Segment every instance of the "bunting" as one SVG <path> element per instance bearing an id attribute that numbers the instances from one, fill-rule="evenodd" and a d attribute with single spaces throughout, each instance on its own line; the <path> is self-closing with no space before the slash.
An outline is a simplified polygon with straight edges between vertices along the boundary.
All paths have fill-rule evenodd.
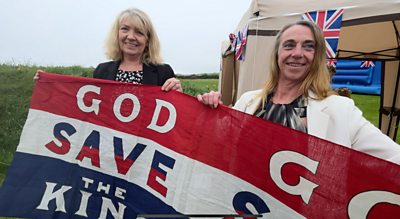
<path id="1" fill-rule="evenodd" d="M 328 66 L 335 66 L 336 60 L 335 58 L 336 56 L 337 47 L 339 39 L 341 24 L 342 23 L 343 9 L 339 9 L 335 10 L 328 10 L 308 12 L 302 15 L 303 20 L 307 20 L 316 23 L 321 29 L 325 38 L 326 48 L 326 53 L 328 61 Z"/>

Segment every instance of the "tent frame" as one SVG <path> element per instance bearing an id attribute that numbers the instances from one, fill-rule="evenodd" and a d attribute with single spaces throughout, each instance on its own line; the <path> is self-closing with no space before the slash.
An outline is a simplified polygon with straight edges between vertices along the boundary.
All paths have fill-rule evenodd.
<path id="1" fill-rule="evenodd" d="M 379 115 L 379 128 L 382 129 L 382 115 L 389 117 L 389 121 L 387 130 L 386 135 L 390 136 L 389 135 L 393 122 L 395 122 L 395 128 L 393 140 L 396 141 L 396 137 L 400 120 L 400 109 L 394 106 L 397 100 L 397 94 L 399 90 L 400 72 L 400 61 L 399 65 L 396 78 L 395 77 L 396 83 L 394 90 L 394 97 L 392 102 L 392 106 L 388 107 L 383 106 L 384 84 L 384 79 L 385 65 L 382 65 L 381 85 L 381 89 Z M 359 52 L 344 50 L 338 50 L 337 55 L 335 59 L 350 60 L 361 60 L 380 61 L 385 63 L 387 61 L 393 61 L 400 60 L 400 55 L 388 55 L 380 54 L 380 52 L 384 52 L 393 50 L 400 54 L 400 47 L 396 48 L 378 51 L 366 53 L 367 52 Z M 360 57 L 376 56 L 376 55 L 389 57 L 385 59 L 381 58 L 362 58 Z M 353 55 L 347 56 L 340 56 L 340 52 L 353 53 Z M 393 121 L 393 117 L 397 118 L 396 121 Z"/>
<path id="2" fill-rule="evenodd" d="M 395 25 L 394 21 L 392 21 L 396 36 L 398 47 L 394 48 L 369 52 L 360 52 L 356 51 L 342 50 L 338 49 L 335 59 L 347 59 L 360 60 L 381 61 L 385 63 L 387 61 L 399 61 L 400 59 L 400 36 L 399 31 Z M 396 82 L 394 90 L 394 95 L 391 106 L 387 107 L 383 106 L 384 94 L 384 81 L 385 65 L 382 65 L 381 84 L 380 106 L 379 111 L 379 127 L 382 131 L 382 116 L 384 115 L 389 118 L 388 129 L 387 127 L 386 135 L 390 136 L 392 125 L 394 122 L 395 126 L 393 140 L 396 141 L 397 132 L 400 120 L 400 108 L 395 107 L 397 99 L 397 93 L 399 92 L 400 70 L 400 61 L 398 67 L 397 75 L 395 78 Z M 384 54 L 390 52 L 395 55 Z M 346 53 L 346 56 L 341 54 Z M 382 57 L 380 58 L 373 58 L 375 57 Z M 396 121 L 393 119 L 396 118 Z"/>
<path id="3" fill-rule="evenodd" d="M 386 49 L 370 52 L 363 52 L 344 50 L 338 49 L 335 59 L 350 59 L 361 60 L 380 61 L 384 63 L 382 66 L 382 72 L 385 72 L 385 65 L 386 61 L 398 61 L 400 60 L 400 35 L 396 25 L 392 19 L 393 27 L 396 35 L 397 43 L 397 48 Z M 399 126 L 400 118 L 400 109 L 396 107 L 397 95 L 399 91 L 400 75 L 400 62 L 398 62 L 397 75 L 395 78 L 396 84 L 394 88 L 394 94 L 391 106 L 383 106 L 385 83 L 385 75 L 381 73 L 381 91 L 379 109 L 379 129 L 383 130 L 382 129 L 382 120 L 383 114 L 389 118 L 389 123 L 387 124 L 386 135 L 390 136 L 391 126 L 394 117 L 396 118 L 394 131 L 393 140 L 396 141 L 397 134 Z M 393 19 L 393 15 L 385 16 L 385 17 Z M 394 55 L 388 55 L 387 53 L 396 54 Z M 341 54 L 346 53 L 346 56 Z M 400 15 L 396 14 L 395 17 Z M 375 57 L 381 57 L 379 58 L 373 58 Z"/>

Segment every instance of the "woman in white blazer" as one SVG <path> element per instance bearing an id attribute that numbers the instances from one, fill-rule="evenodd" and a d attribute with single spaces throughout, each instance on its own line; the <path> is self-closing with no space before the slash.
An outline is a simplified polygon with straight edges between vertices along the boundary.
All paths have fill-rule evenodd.
<path id="1" fill-rule="evenodd" d="M 238 100 L 233 108 L 237 110 L 263 118 L 309 134 L 374 156 L 400 164 L 400 146 L 385 135 L 377 128 L 363 117 L 361 112 L 350 98 L 339 96 L 331 90 L 330 81 L 330 75 L 326 64 L 325 41 L 320 28 L 310 21 L 299 21 L 287 25 L 278 33 L 271 57 L 268 80 L 262 89 L 244 93 Z M 212 92 L 197 96 L 199 101 L 214 108 L 221 104 L 220 92 Z"/>

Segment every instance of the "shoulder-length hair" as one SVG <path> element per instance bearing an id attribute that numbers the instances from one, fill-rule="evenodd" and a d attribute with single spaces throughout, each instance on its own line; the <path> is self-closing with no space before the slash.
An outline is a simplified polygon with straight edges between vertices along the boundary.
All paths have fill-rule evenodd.
<path id="1" fill-rule="evenodd" d="M 325 40 L 322 32 L 320 28 L 315 24 L 311 22 L 302 20 L 294 23 L 288 24 L 282 28 L 280 32 L 277 34 L 273 49 L 270 57 L 269 76 L 267 81 L 262 90 L 261 95 L 263 100 L 263 104 L 265 103 L 265 99 L 267 95 L 275 90 L 278 84 L 279 73 L 278 58 L 278 54 L 279 48 L 281 41 L 281 37 L 284 32 L 291 27 L 297 25 L 301 25 L 309 28 L 313 35 L 315 42 L 315 49 L 314 58 L 308 73 L 306 77 L 301 84 L 300 89 L 305 97 L 309 97 L 309 90 L 314 94 L 312 97 L 318 100 L 321 100 L 334 93 L 331 88 L 330 82 L 331 78 L 327 67 L 326 54 L 326 49 Z"/>
<path id="2" fill-rule="evenodd" d="M 131 8 L 123 11 L 117 16 L 108 35 L 105 46 L 106 48 L 106 54 L 109 59 L 116 60 L 122 60 L 123 56 L 119 46 L 118 36 L 121 23 L 123 20 L 127 19 L 140 31 L 145 34 L 147 44 L 142 55 L 142 62 L 146 64 L 156 64 L 154 65 L 162 64 L 162 59 L 160 51 L 160 44 L 159 39 L 151 21 L 147 14 L 140 10 L 135 8 Z"/>

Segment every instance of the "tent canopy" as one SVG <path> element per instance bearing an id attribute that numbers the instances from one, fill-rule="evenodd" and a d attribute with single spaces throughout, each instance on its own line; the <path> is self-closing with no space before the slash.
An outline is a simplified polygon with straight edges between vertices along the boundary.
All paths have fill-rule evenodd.
<path id="1" fill-rule="evenodd" d="M 247 91 L 261 88 L 267 79 L 267 72 L 270 53 L 277 32 L 286 24 L 301 20 L 301 15 L 307 12 L 336 9 L 343 9 L 342 26 L 340 32 L 336 58 L 342 59 L 376 60 L 383 61 L 382 78 L 382 85 L 379 128 L 394 139 L 396 135 L 400 116 L 399 73 L 400 47 L 400 0 L 354 0 L 350 2 L 342 0 L 325 1 L 313 0 L 288 0 L 283 5 L 281 0 L 253 0 L 249 8 L 244 14 L 234 33 L 236 33 L 248 24 L 248 34 L 244 61 L 236 61 L 233 54 L 229 49 L 229 41 L 222 43 L 222 71 L 220 79 L 220 90 L 222 94 L 222 101 L 228 105 L 234 104 L 237 98 L 242 94 Z"/>

